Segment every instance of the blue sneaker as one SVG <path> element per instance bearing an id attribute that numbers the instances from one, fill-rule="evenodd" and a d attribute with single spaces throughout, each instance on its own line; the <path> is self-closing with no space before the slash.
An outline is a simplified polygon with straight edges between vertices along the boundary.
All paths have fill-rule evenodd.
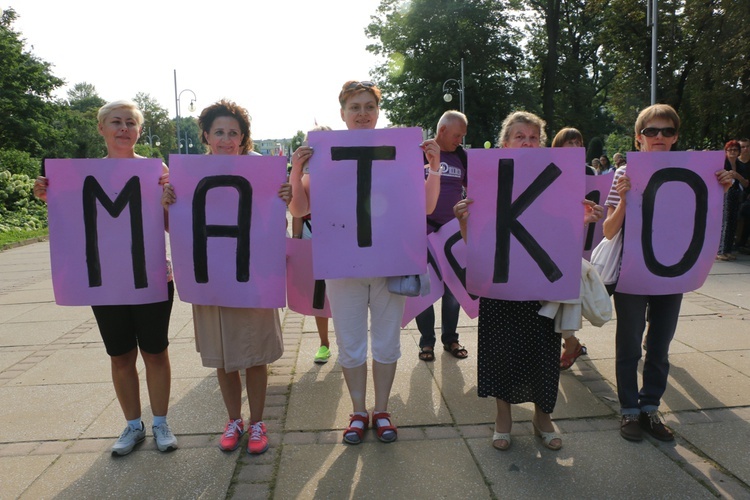
<path id="1" fill-rule="evenodd" d="M 144 423 L 141 422 L 141 429 L 134 429 L 129 426 L 127 426 L 111 449 L 112 455 L 124 456 L 130 453 L 138 443 L 142 442 L 146 436 Z"/>
<path id="2" fill-rule="evenodd" d="M 177 441 L 168 424 L 165 422 L 152 427 L 152 430 L 156 443 L 157 448 L 159 451 L 166 452 L 172 451 L 177 449 Z"/>

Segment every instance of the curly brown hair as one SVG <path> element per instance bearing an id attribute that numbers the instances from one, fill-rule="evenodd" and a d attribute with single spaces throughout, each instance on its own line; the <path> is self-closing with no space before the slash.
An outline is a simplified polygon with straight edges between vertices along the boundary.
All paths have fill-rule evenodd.
<path id="1" fill-rule="evenodd" d="M 349 81 L 345 82 L 339 95 L 339 101 L 342 109 L 344 108 L 347 100 L 354 95 L 364 92 L 370 92 L 374 97 L 378 106 L 380 103 L 382 95 L 380 90 L 375 83 L 368 81 L 362 81 L 351 80 Z"/>
<path id="2" fill-rule="evenodd" d="M 253 147 L 253 143 L 251 137 L 251 118 L 247 110 L 234 102 L 226 99 L 223 99 L 203 109 L 198 119 L 198 123 L 201 130 L 201 143 L 208 145 L 205 135 L 210 132 L 213 122 L 220 117 L 230 117 L 236 119 L 240 127 L 243 138 L 240 144 L 240 154 L 245 156 Z"/>

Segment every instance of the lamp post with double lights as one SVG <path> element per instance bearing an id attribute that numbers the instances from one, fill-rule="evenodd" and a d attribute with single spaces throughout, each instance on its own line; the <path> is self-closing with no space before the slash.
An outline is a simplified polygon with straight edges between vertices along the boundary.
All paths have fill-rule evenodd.
<path id="1" fill-rule="evenodd" d="M 448 84 L 453 83 L 457 84 L 459 96 L 459 109 L 462 114 L 465 114 L 465 98 L 464 75 L 464 59 L 462 56 L 460 66 L 461 71 L 460 80 L 452 79 L 448 79 L 443 83 L 442 92 L 444 93 L 443 98 L 445 102 L 451 102 L 453 98 L 452 94 L 448 90 Z M 465 137 L 463 143 L 465 146 Z"/>
<path id="2" fill-rule="evenodd" d="M 148 140 L 150 148 L 153 148 L 154 144 L 158 147 L 161 145 L 159 136 L 155 134 L 151 134 L 151 132 L 150 127 L 147 128 L 148 132 L 146 136 Z M 154 139 L 156 139 L 155 143 Z"/>
<path id="3" fill-rule="evenodd" d="M 192 140 L 189 139 L 187 131 L 185 131 L 184 136 L 184 142 L 185 146 L 186 154 L 189 154 L 189 148 L 192 148 L 193 146 Z M 179 140 L 179 147 L 181 151 L 181 149 L 183 144 L 183 140 Z"/>
<path id="4" fill-rule="evenodd" d="M 195 92 L 189 89 L 184 89 L 178 93 L 177 89 L 176 70 L 175 68 L 174 73 L 175 102 L 176 110 L 176 128 L 178 144 L 178 154 L 181 154 L 181 146 L 180 123 L 180 101 L 182 93 L 189 92 L 193 96 L 187 109 L 191 112 L 195 112 L 195 102 L 197 99 Z M 187 141 L 185 141 L 186 149 L 187 153 Z"/>

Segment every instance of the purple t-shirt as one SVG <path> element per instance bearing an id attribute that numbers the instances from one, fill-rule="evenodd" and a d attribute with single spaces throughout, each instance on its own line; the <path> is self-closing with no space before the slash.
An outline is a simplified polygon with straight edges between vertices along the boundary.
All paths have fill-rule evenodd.
<path id="1" fill-rule="evenodd" d="M 451 152 L 441 151 L 440 158 L 440 170 L 441 174 L 440 183 L 440 192 L 436 207 L 432 214 L 427 217 L 427 235 L 435 231 L 434 225 L 441 226 L 454 218 L 453 208 L 456 203 L 462 199 L 463 193 L 463 189 L 466 185 L 466 171 L 460 158 L 456 152 Z"/>

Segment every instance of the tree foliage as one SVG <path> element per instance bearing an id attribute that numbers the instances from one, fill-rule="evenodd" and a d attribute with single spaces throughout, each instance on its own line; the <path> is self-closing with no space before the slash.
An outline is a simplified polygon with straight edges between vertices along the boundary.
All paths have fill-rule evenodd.
<path id="1" fill-rule="evenodd" d="M 467 143 L 481 144 L 488 140 L 494 142 L 504 116 L 514 107 L 528 107 L 531 99 L 521 74 L 522 53 L 519 47 L 520 31 L 510 23 L 509 10 L 512 5 L 511 0 L 383 0 L 365 33 L 374 41 L 366 50 L 385 58 L 371 73 L 384 93 L 382 105 L 391 123 L 407 126 L 420 126 L 433 131 L 441 114 L 448 109 L 458 109 L 458 99 L 448 104 L 443 99 L 445 81 L 461 79 L 460 64 L 463 57 L 465 70 L 464 83 L 465 111 L 470 121 L 467 137 Z M 456 95 L 457 88 L 454 82 L 448 82 L 449 88 Z"/>
<path id="2" fill-rule="evenodd" d="M 54 76 L 51 72 L 50 64 L 41 60 L 25 50 L 24 41 L 11 25 L 17 16 L 14 10 L 9 8 L 0 12 L 0 143 L 5 148 L 14 148 L 23 150 L 35 155 L 43 155 L 45 151 L 45 144 L 51 134 L 52 126 L 50 119 L 54 114 L 54 107 L 51 101 L 52 92 L 63 84 L 62 80 Z"/>

